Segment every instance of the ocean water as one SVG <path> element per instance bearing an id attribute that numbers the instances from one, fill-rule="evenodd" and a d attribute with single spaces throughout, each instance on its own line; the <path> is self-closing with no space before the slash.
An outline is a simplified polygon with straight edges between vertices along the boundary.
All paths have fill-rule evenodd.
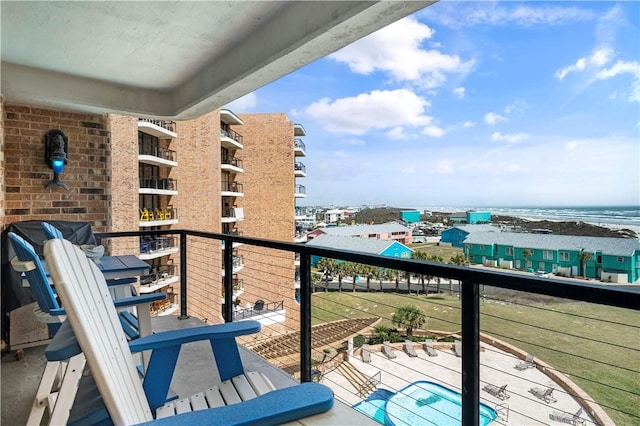
<path id="1" fill-rule="evenodd" d="M 528 207 L 511 207 L 507 206 L 499 207 L 474 206 L 470 207 L 462 207 L 431 207 L 421 208 L 424 210 L 446 212 L 458 212 L 470 210 L 483 211 L 489 211 L 494 215 L 500 215 L 543 220 L 579 221 L 593 223 L 640 226 L 640 206 L 594 206 L 558 207 L 550 206 Z"/>

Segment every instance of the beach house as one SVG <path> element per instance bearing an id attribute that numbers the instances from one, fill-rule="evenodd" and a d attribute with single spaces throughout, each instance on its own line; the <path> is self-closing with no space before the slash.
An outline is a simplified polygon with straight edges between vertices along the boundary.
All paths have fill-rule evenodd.
<path id="1" fill-rule="evenodd" d="M 468 235 L 474 232 L 501 232 L 500 228 L 492 225 L 481 224 L 479 225 L 457 225 L 443 231 L 442 230 L 440 244 L 443 245 L 450 245 L 454 247 L 463 247 L 463 242 Z"/>
<path id="2" fill-rule="evenodd" d="M 636 239 L 592 237 L 500 232 L 472 232 L 465 238 L 463 248 L 465 254 L 471 263 L 504 268 L 532 271 L 543 271 L 563 276 L 579 276 L 619 284 L 638 283 L 640 275 L 640 242 Z"/>

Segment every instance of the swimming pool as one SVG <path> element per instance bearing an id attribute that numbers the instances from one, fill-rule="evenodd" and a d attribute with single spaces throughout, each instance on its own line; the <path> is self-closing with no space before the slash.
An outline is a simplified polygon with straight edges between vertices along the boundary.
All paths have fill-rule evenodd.
<path id="1" fill-rule="evenodd" d="M 388 391 L 374 394 L 366 400 L 354 405 L 355 408 L 382 424 L 386 426 L 416 425 L 431 424 L 440 426 L 455 425 L 460 425 L 462 412 L 461 403 L 461 395 L 457 392 L 432 382 L 424 381 L 417 381 L 394 394 Z M 497 418 L 497 413 L 487 405 L 480 403 L 480 426 L 487 425 Z"/>

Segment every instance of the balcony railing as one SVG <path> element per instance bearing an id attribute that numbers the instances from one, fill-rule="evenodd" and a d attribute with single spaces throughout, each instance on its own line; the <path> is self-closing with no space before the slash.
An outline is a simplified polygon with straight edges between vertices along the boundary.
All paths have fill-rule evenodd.
<path id="1" fill-rule="evenodd" d="M 228 165 L 239 168 L 243 169 L 242 160 L 238 158 L 230 158 L 225 156 L 221 156 L 221 164 L 226 165 Z"/>
<path id="2" fill-rule="evenodd" d="M 306 187 L 302 185 L 298 184 L 296 184 L 295 187 L 295 194 L 307 195 L 306 194 Z"/>
<path id="3" fill-rule="evenodd" d="M 272 312 L 276 312 L 284 310 L 284 301 L 279 301 L 275 302 L 265 303 L 262 305 L 256 305 L 244 308 L 242 308 L 239 306 L 234 307 L 233 312 L 233 321 L 238 321 L 244 319 L 249 319 L 256 316 L 260 315 L 264 315 Z"/>
<path id="4" fill-rule="evenodd" d="M 139 186 L 140 188 L 161 190 L 176 191 L 178 190 L 177 184 L 177 180 L 170 178 L 166 178 L 153 177 L 149 178 L 139 178 Z"/>
<path id="5" fill-rule="evenodd" d="M 177 155 L 176 151 L 171 150 L 159 147 L 157 143 L 155 143 L 148 141 L 144 141 L 146 142 L 139 143 L 139 155 L 147 155 L 156 157 L 160 158 L 164 160 L 173 161 L 177 161 Z"/>
<path id="6" fill-rule="evenodd" d="M 174 132 L 175 132 L 176 127 L 176 123 L 172 121 L 166 120 L 160 120 L 152 119 L 140 118 L 139 121 L 148 122 L 155 125 L 163 128 L 169 131 Z"/>
<path id="7" fill-rule="evenodd" d="M 163 265 L 152 269 L 148 275 L 142 276 L 140 278 L 140 285 L 147 286 L 151 286 L 157 284 L 161 280 L 165 280 L 169 278 L 177 275 L 177 270 L 176 265 Z"/>
<path id="8" fill-rule="evenodd" d="M 239 143 L 239 144 L 244 145 L 243 140 L 243 136 L 237 132 L 231 129 L 221 129 L 221 137 L 224 137 L 232 139 Z"/>
<path id="9" fill-rule="evenodd" d="M 148 238 L 140 238 L 140 254 L 145 254 L 168 250 L 177 247 L 176 237 L 172 237 L 158 236 L 160 237 Z M 164 218 L 164 214 L 158 215 Z"/>
<path id="10" fill-rule="evenodd" d="M 306 175 L 306 166 L 301 162 L 295 162 L 294 165 L 294 170 L 296 173 L 297 174 Z"/>
<path id="11" fill-rule="evenodd" d="M 177 212 L 177 208 L 169 206 L 161 209 L 155 208 L 157 209 L 143 207 L 139 209 L 139 222 L 148 222 L 170 220 L 176 220 L 178 217 Z"/>
<path id="12" fill-rule="evenodd" d="M 286 332 L 263 325 L 267 335 L 259 337 L 261 346 L 278 336 L 272 346 L 271 363 L 289 371 L 295 365 L 302 381 L 312 381 L 312 369 L 323 368 L 325 380 L 338 396 L 351 404 L 362 399 L 357 393 L 361 382 L 350 390 L 330 379 L 336 365 L 344 359 L 356 361 L 361 349 L 347 347 L 345 343 L 335 343 L 339 336 L 352 336 L 358 332 L 340 324 L 356 319 L 362 322 L 359 331 L 372 325 L 364 320 L 378 307 L 378 318 L 391 324 L 393 311 L 405 305 L 419 305 L 427 312 L 429 323 L 423 326 L 427 337 L 433 338 L 440 356 L 431 361 L 424 351 L 419 358 L 402 358 L 403 362 L 383 371 L 381 380 L 387 389 L 389 382 L 401 383 L 400 369 L 405 369 L 410 377 L 439 381 L 442 377 L 460 377 L 446 386 L 459 390 L 462 396 L 462 425 L 478 425 L 480 416 L 480 399 L 495 405 L 496 411 L 506 412 L 503 403 L 480 389 L 487 384 L 508 385 L 513 397 L 508 402 L 509 424 L 548 423 L 552 409 L 573 405 L 584 408 L 583 416 L 594 423 L 638 424 L 640 420 L 639 393 L 640 371 L 632 361 L 639 357 L 640 291 L 586 281 L 543 278 L 521 272 L 508 272 L 489 268 L 461 266 L 364 254 L 261 239 L 183 230 L 170 231 L 180 239 L 180 316 L 193 315 L 210 292 L 225 290 L 224 306 L 211 306 L 228 321 L 240 319 L 233 309 L 233 267 L 238 262 L 231 250 L 212 251 L 211 240 L 222 240 L 225 244 L 242 243 L 245 263 L 243 301 L 264 300 L 265 305 L 283 302 L 282 309 L 290 316 L 299 311 L 299 318 L 290 318 L 296 326 Z M 322 274 L 311 267 L 311 257 L 339 259 L 343 265 L 357 264 L 374 266 L 370 273 L 360 272 L 358 277 L 344 269 L 333 271 L 331 281 L 316 281 Z M 289 274 L 273 272 L 273 265 L 292 264 L 296 253 L 300 256 L 299 306 L 293 302 L 294 286 Z M 551 382 L 558 404 L 552 405 L 533 396 L 529 389 L 536 386 L 546 388 Z M 168 235 L 167 231 L 135 231 L 96 235 L 111 238 L 146 235 Z M 535 354 L 536 367 L 520 373 L 515 367 L 528 353 Z M 452 350 L 454 339 L 461 339 L 461 358 Z M 311 322 L 328 325 L 322 333 L 317 333 Z M 376 364 L 383 352 L 377 351 L 371 354 Z M 403 351 L 403 343 L 391 343 L 396 351 Z M 217 269 L 221 256 L 225 273 Z M 258 253 L 268 256 L 256 261 Z M 458 366 L 444 368 L 439 363 Z M 452 368 L 462 372 L 458 375 L 452 373 Z M 291 294 L 291 302 L 283 297 Z M 213 288 L 219 282 L 223 288 Z M 269 298 L 265 294 L 282 296 Z"/>
<path id="13" fill-rule="evenodd" d="M 235 182 L 222 182 L 222 191 L 228 192 L 241 193 L 243 192 L 243 185 L 240 183 L 233 181 Z"/>
<path id="14" fill-rule="evenodd" d="M 306 147 L 304 143 L 301 139 L 296 138 L 294 141 L 294 150 L 306 155 Z"/>

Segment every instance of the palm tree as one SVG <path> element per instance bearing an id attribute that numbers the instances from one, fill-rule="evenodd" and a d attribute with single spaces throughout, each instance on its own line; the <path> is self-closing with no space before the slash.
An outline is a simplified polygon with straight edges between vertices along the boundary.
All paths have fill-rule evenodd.
<path id="1" fill-rule="evenodd" d="M 431 255 L 428 260 L 435 263 L 444 263 L 444 259 L 441 256 L 437 255 Z M 440 293 L 441 276 L 435 276 L 436 286 L 436 293 Z"/>
<path id="2" fill-rule="evenodd" d="M 586 280 L 586 264 L 587 262 L 592 260 L 593 258 L 593 254 L 584 250 L 582 248 L 578 256 L 581 263 L 582 274 L 582 278 Z"/>
<path id="3" fill-rule="evenodd" d="M 378 268 L 371 265 L 361 265 L 362 269 L 362 274 L 366 276 L 366 282 L 367 292 L 370 292 L 370 283 L 371 279 L 377 276 L 377 274 Z"/>
<path id="4" fill-rule="evenodd" d="M 532 255 L 532 250 L 528 249 L 524 249 L 522 253 L 524 260 L 523 270 L 526 270 L 527 268 L 528 260 Z"/>
<path id="5" fill-rule="evenodd" d="M 327 258 L 321 258 L 318 262 L 316 266 L 319 269 L 323 271 L 323 278 L 325 282 L 325 292 L 327 292 L 329 283 L 328 277 L 331 275 L 336 268 L 337 263 L 335 259 Z"/>
<path id="6" fill-rule="evenodd" d="M 344 267 L 345 271 L 345 275 L 351 275 L 352 277 L 352 286 L 353 284 L 352 291 L 355 292 L 356 290 L 356 278 L 358 274 L 359 268 L 359 264 L 352 262 L 345 262 Z"/>
<path id="7" fill-rule="evenodd" d="M 392 322 L 400 326 L 405 326 L 407 337 L 411 337 L 415 328 L 420 328 L 427 320 L 426 314 L 421 309 L 414 305 L 408 304 L 398 308 L 392 317 Z"/>
<path id="8" fill-rule="evenodd" d="M 335 272 L 338 276 L 338 291 L 341 292 L 342 290 L 342 279 L 346 271 L 346 267 L 344 262 L 337 262 L 334 270 Z"/>

